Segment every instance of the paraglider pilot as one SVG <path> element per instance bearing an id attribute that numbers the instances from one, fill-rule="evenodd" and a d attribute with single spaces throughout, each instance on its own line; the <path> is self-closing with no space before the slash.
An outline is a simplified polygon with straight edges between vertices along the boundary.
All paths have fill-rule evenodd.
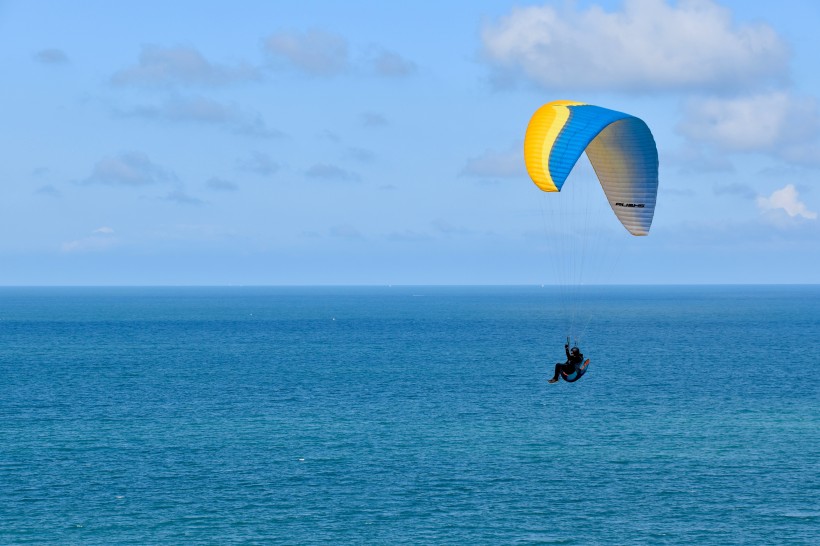
<path id="1" fill-rule="evenodd" d="M 565 350 L 567 358 L 566 362 L 562 363 L 557 363 L 555 366 L 555 372 L 553 378 L 548 381 L 550 383 L 554 383 L 558 381 L 562 371 L 568 375 L 573 373 L 576 369 L 576 367 L 582 363 L 584 359 L 583 355 L 577 346 L 574 346 L 570 351 L 569 343 L 565 343 Z"/>

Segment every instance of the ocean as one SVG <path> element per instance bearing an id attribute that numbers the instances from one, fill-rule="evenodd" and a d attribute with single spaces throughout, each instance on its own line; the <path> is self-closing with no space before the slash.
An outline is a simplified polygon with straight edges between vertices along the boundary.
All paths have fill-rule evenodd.
<path id="1" fill-rule="evenodd" d="M 587 287 L 582 297 L 594 314 L 580 346 L 592 365 L 579 382 L 548 384 L 555 362 L 565 360 L 558 291 L 551 287 L 381 287 L 0 288 L 0 544 L 819 544 L 820 533 L 820 286 Z"/>

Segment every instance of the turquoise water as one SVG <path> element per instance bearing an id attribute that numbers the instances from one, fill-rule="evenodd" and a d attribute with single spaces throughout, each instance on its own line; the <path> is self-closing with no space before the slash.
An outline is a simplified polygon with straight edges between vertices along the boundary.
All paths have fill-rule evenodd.
<path id="1" fill-rule="evenodd" d="M 257 543 L 316 544 L 818 544 L 820 526 L 820 287 L 626 287 L 589 289 L 587 299 L 597 312 L 582 349 L 593 361 L 588 373 L 579 383 L 547 385 L 555 361 L 563 360 L 563 338 L 555 311 L 557 294 L 551 288 L 424 287 L 312 288 L 0 288 L 0 544 L 206 544 Z"/>

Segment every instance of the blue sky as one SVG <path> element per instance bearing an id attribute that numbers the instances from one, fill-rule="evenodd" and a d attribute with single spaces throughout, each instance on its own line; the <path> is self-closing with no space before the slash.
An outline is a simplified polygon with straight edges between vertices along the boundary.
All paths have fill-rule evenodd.
<path id="1" fill-rule="evenodd" d="M 820 83 L 816 60 L 820 3 L 809 1 L 758 2 L 633 0 L 621 2 L 450 2 L 446 3 L 320 2 L 0 2 L 0 50 L 3 66 L 0 183 L 0 284 L 112 285 L 123 284 L 508 284 L 553 282 L 541 218 L 545 200 L 524 171 L 521 146 L 529 117 L 543 103 L 557 99 L 577 100 L 631 113 L 648 122 L 660 153 L 660 192 L 650 237 L 618 242 L 628 254 L 607 282 L 650 283 L 817 283 L 820 279 L 820 200 L 815 182 L 820 175 Z M 580 164 L 576 177 L 589 178 L 588 165 Z"/>

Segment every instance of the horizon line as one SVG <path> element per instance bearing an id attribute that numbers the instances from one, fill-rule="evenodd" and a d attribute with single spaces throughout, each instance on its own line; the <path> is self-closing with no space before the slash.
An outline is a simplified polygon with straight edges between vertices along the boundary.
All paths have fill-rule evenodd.
<path id="1" fill-rule="evenodd" d="M 348 283 L 338 284 L 324 283 L 302 284 L 293 283 L 281 284 L 243 284 L 239 283 L 221 284 L 0 284 L 0 289 L 11 288 L 349 288 L 433 287 L 472 287 L 477 288 L 486 287 L 490 288 L 511 287 L 538 287 L 573 288 L 596 287 L 659 287 L 732 286 L 820 286 L 820 282 L 814 283 L 758 283 L 697 282 L 693 283 L 613 283 L 570 285 L 551 283 L 483 283 L 467 284 L 445 283 L 422 283 L 418 284 L 408 283 Z"/>

